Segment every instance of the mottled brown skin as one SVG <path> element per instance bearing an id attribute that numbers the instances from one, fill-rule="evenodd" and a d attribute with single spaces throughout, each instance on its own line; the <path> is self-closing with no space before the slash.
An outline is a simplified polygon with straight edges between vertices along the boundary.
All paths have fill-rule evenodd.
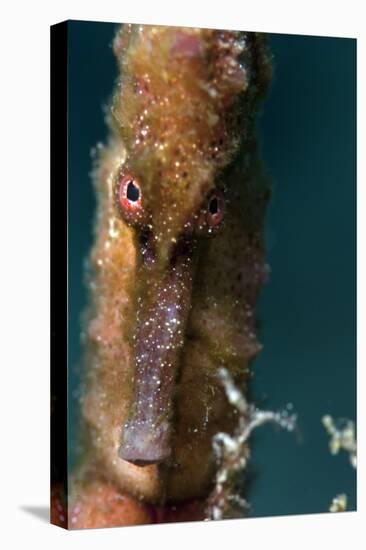
<path id="1" fill-rule="evenodd" d="M 254 308 L 258 292 L 265 278 L 263 235 L 263 218 L 269 188 L 256 152 L 255 119 L 258 104 L 270 79 L 270 65 L 263 36 L 253 33 L 180 28 L 124 25 L 113 42 L 121 76 L 117 83 L 109 120 L 111 135 L 108 145 L 100 150 L 94 176 L 98 208 L 89 273 L 90 304 L 85 322 L 85 373 L 81 405 L 85 425 L 83 433 L 85 444 L 77 471 L 73 474 L 69 527 L 91 527 L 199 519 L 204 519 L 204 502 L 213 485 L 215 470 L 211 439 L 218 431 L 232 432 L 237 422 L 236 412 L 230 405 L 217 378 L 217 368 L 226 367 L 241 387 L 248 385 L 249 366 L 259 349 L 255 334 Z M 136 213 L 126 210 L 120 200 L 121 180 L 127 175 L 138 182 L 141 204 Z M 221 223 L 210 225 L 209 200 L 219 189 L 224 214 Z"/>

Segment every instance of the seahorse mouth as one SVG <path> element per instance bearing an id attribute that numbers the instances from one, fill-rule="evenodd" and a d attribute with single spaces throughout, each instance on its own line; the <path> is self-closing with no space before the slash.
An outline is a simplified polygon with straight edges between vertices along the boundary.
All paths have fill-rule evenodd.
<path id="1" fill-rule="evenodd" d="M 168 421 L 164 421 L 158 425 L 150 421 L 139 421 L 135 419 L 125 424 L 125 434 L 123 442 L 119 450 L 119 457 L 137 466 L 146 466 L 166 461 L 169 457 L 171 453 L 170 444 L 170 427 Z"/>

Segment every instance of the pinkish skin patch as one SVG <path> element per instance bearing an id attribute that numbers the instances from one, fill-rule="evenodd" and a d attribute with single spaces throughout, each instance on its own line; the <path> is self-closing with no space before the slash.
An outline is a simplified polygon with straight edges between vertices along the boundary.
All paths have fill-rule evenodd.
<path id="1" fill-rule="evenodd" d="M 185 56 L 190 57 L 198 57 L 202 55 L 202 47 L 200 37 L 190 34 L 178 32 L 174 41 L 171 47 L 170 53 L 174 56 L 177 57 Z"/>
<path id="2" fill-rule="evenodd" d="M 245 68 L 239 65 L 234 68 L 229 70 L 227 74 L 229 79 L 232 84 L 238 91 L 239 92 L 246 89 L 247 85 L 247 74 Z"/>
<path id="3" fill-rule="evenodd" d="M 153 101 L 154 97 L 149 88 L 149 86 L 146 80 L 142 78 L 138 78 L 135 80 L 134 89 L 135 93 L 139 95 L 142 95 L 147 98 L 150 102 L 151 103 Z"/>
<path id="4" fill-rule="evenodd" d="M 122 52 L 127 49 L 131 36 L 132 29 L 131 25 L 125 25 L 124 32 L 119 32 L 116 36 L 113 43 L 113 50 L 118 60 L 122 55 Z"/>

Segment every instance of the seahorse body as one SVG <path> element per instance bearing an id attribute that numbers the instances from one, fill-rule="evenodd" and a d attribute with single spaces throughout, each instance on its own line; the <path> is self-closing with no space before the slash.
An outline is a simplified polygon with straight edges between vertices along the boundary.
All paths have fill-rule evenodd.
<path id="1" fill-rule="evenodd" d="M 264 37 L 256 33 L 187 28 L 123 25 L 115 37 L 114 49 L 120 71 L 109 115 L 110 140 L 100 151 L 93 176 L 98 203 L 94 245 L 90 254 L 89 277 L 90 304 L 84 324 L 85 372 L 81 405 L 85 426 L 83 432 L 85 446 L 72 482 L 69 526 L 88 527 L 202 518 L 202 504 L 212 487 L 215 470 L 211 439 L 219 431 L 232 432 L 237 422 L 236 412 L 229 404 L 217 377 L 218 368 L 226 367 L 238 385 L 245 388 L 250 377 L 249 364 L 260 348 L 256 338 L 254 309 L 258 292 L 265 278 L 263 221 L 269 189 L 257 152 L 255 123 L 258 106 L 270 80 L 271 66 Z"/>

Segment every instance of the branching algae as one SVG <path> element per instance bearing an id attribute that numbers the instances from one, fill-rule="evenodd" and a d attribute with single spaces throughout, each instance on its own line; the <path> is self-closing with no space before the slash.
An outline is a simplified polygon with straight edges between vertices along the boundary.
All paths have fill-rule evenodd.
<path id="1" fill-rule="evenodd" d="M 255 33 L 187 28 L 123 25 L 114 39 L 114 50 L 120 71 L 108 117 L 110 140 L 98 153 L 94 177 L 98 205 L 94 243 L 89 262 L 90 305 L 86 316 L 84 333 L 85 367 L 81 405 L 84 422 L 83 447 L 79 465 L 73 475 L 68 514 L 68 527 L 80 528 L 200 519 L 206 519 L 207 500 L 214 487 L 217 466 L 213 445 L 217 433 L 233 434 L 240 419 L 240 411 L 229 402 L 217 373 L 225 368 L 234 384 L 246 392 L 250 374 L 250 364 L 260 348 L 255 332 L 255 303 L 266 276 L 263 235 L 264 216 L 270 186 L 258 156 L 256 137 L 256 114 L 271 77 L 271 65 L 264 36 Z"/>
<path id="2" fill-rule="evenodd" d="M 322 423 L 326 431 L 330 438 L 329 445 L 330 454 L 334 455 L 338 454 L 340 450 L 344 450 L 348 452 L 350 465 L 355 469 L 357 468 L 357 444 L 355 432 L 355 423 L 351 420 L 342 419 L 336 421 L 328 414 L 323 416 Z M 347 495 L 342 493 L 333 498 L 332 502 L 329 508 L 329 512 L 344 512 L 347 508 Z"/>
<path id="3" fill-rule="evenodd" d="M 251 506 L 241 494 L 242 478 L 250 456 L 248 440 L 252 432 L 260 426 L 267 423 L 272 423 L 291 432 L 297 428 L 297 417 L 295 413 L 290 414 L 288 409 L 293 407 L 289 404 L 284 410 L 276 412 L 261 410 L 249 403 L 243 393 L 234 383 L 226 368 L 219 368 L 218 375 L 225 389 L 228 400 L 237 410 L 240 414 L 237 425 L 232 435 L 220 431 L 213 437 L 213 448 L 217 461 L 217 467 L 215 485 L 207 500 L 206 519 L 220 519 L 242 517 Z"/>

